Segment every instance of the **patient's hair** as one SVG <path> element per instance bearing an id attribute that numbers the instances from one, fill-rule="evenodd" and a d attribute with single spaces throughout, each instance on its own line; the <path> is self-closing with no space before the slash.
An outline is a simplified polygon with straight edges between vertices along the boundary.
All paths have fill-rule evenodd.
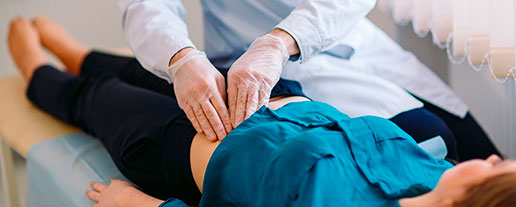
<path id="1" fill-rule="evenodd" d="M 465 196 L 462 201 L 460 201 L 453 206 L 460 207 L 501 207 L 516 206 L 516 173 L 506 173 L 495 176 L 489 177 L 484 181 L 479 184 L 475 185 L 468 189 Z"/>

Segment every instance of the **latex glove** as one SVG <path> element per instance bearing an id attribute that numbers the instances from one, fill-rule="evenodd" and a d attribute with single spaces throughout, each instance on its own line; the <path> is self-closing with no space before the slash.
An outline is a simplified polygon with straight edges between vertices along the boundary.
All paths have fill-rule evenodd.
<path id="1" fill-rule="evenodd" d="M 226 92 L 225 79 L 215 67 L 208 60 L 204 52 L 193 50 L 173 64 L 167 72 L 173 80 L 176 98 L 180 107 L 186 114 L 188 118 L 198 133 L 205 133 L 209 140 L 214 141 L 223 139 L 232 129 L 230 118 L 225 102 L 226 98 Z"/>
<path id="2" fill-rule="evenodd" d="M 231 122 L 234 128 L 254 113 L 262 106 L 268 104 L 269 99 L 272 88 L 278 81 L 280 77 L 283 65 L 285 64 L 289 57 L 287 49 L 281 38 L 268 34 L 255 40 L 248 49 L 231 67 L 228 73 L 228 98 L 229 110 L 231 114 Z"/>

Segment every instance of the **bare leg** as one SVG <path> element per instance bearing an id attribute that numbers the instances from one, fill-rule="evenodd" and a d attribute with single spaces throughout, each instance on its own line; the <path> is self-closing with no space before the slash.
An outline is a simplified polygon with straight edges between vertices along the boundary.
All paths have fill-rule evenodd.
<path id="1" fill-rule="evenodd" d="M 67 68 L 67 72 L 68 71 L 74 74 L 79 74 L 82 63 L 85 57 L 89 54 L 90 50 L 76 42 L 68 32 L 61 26 L 49 18 L 42 16 L 34 18 L 33 22 L 42 42 L 43 46 L 56 55 Z"/>
<path id="2" fill-rule="evenodd" d="M 11 56 L 26 81 L 30 81 L 32 76 L 34 72 L 38 67 L 43 65 L 48 62 L 44 56 L 43 48 L 40 44 L 40 39 L 36 30 L 29 20 L 23 17 L 19 17 L 12 20 L 10 25 L 8 37 L 8 43 Z"/>

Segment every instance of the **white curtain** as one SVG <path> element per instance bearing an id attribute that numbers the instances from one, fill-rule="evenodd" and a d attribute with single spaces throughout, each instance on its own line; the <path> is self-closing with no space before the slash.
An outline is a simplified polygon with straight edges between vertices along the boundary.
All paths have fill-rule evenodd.
<path id="1" fill-rule="evenodd" d="M 494 75 L 497 77 L 505 77 L 515 65 L 515 17 L 514 13 L 516 4 L 511 0 L 490 0 L 489 12 L 490 16 L 490 66 Z"/>
<path id="2" fill-rule="evenodd" d="M 395 22 L 403 26 L 412 21 L 414 32 L 421 37 L 425 36 L 431 31 L 434 44 L 443 49 L 447 49 L 452 62 L 459 63 L 466 59 L 473 68 L 479 70 L 488 65 L 492 75 L 497 78 L 506 78 L 516 73 L 516 0 L 379 0 L 380 10 L 388 12 L 390 8 Z"/>
<path id="3" fill-rule="evenodd" d="M 432 4 L 433 0 L 413 0 L 413 10 L 412 21 L 414 32 L 419 35 L 418 36 L 422 37 L 426 36 L 426 35 L 430 29 L 430 24 L 432 17 Z"/>
<path id="4" fill-rule="evenodd" d="M 393 18 L 397 23 L 401 25 L 405 25 L 409 23 L 411 19 L 411 15 L 413 7 L 413 0 L 392 0 L 392 12 Z"/>
<path id="5" fill-rule="evenodd" d="M 490 39 L 489 34 L 489 0 L 468 0 L 468 36 L 466 46 L 467 46 L 466 50 L 468 58 L 471 64 L 476 65 L 482 64 L 486 56 L 489 52 Z"/>
<path id="6" fill-rule="evenodd" d="M 434 44 L 439 45 L 444 44 L 447 40 L 449 35 L 452 31 L 453 27 L 452 23 L 453 21 L 452 14 L 452 0 L 433 0 L 432 9 L 432 35 Z"/>

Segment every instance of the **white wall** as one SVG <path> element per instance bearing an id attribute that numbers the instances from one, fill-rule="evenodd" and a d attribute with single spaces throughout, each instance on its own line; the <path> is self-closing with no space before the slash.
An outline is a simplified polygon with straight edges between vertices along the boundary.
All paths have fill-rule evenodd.
<path id="1" fill-rule="evenodd" d="M 122 36 L 119 11 L 115 1 L 90 0 L 88 1 L 49 0 L 42 1 L 40 0 L 1 0 L 0 5 L 0 75 L 8 74 L 15 72 L 14 66 L 10 59 L 5 41 L 7 36 L 9 20 L 15 16 L 22 15 L 30 18 L 36 15 L 41 14 L 52 17 L 67 28 L 78 41 L 86 45 L 98 48 L 113 48 L 125 46 Z"/>
<path id="2" fill-rule="evenodd" d="M 200 2 L 200 0 L 183 0 L 183 2 L 187 11 L 186 15 L 185 20 L 188 26 L 189 34 L 190 37 L 198 49 L 203 50 L 204 48 L 203 27 L 202 12 L 202 8 Z"/>
<path id="3" fill-rule="evenodd" d="M 500 83 L 492 79 L 489 70 L 485 69 L 479 72 L 474 71 L 468 64 L 464 63 L 460 65 L 454 65 L 450 63 L 450 82 L 451 86 L 464 100 L 469 106 L 473 114 L 495 142 L 499 149 L 510 158 L 516 158 L 516 93 L 514 80 L 510 79 L 504 83 Z"/>
<path id="4" fill-rule="evenodd" d="M 375 8 L 368 16 L 371 20 L 392 38 L 400 43 L 402 47 L 414 53 L 422 62 L 428 66 L 442 79 L 447 83 L 449 79 L 448 74 L 448 65 L 446 52 L 438 48 L 433 46 L 431 34 L 424 38 L 420 38 L 414 33 L 411 25 L 404 27 L 400 27 L 395 24 L 390 14 L 384 13 Z"/>
<path id="5" fill-rule="evenodd" d="M 9 23 L 10 19 L 16 16 L 22 15 L 30 18 L 40 14 L 49 16 L 64 26 L 80 43 L 93 48 L 110 49 L 126 47 L 122 32 L 120 14 L 116 0 L 89 0 L 85 1 L 81 0 L 0 0 L 0 76 L 15 73 L 16 70 L 9 56 L 6 41 Z M 202 23 L 200 0 L 186 0 L 185 5 L 188 10 L 186 20 L 189 26 L 190 35 L 197 47 L 203 49 Z"/>

